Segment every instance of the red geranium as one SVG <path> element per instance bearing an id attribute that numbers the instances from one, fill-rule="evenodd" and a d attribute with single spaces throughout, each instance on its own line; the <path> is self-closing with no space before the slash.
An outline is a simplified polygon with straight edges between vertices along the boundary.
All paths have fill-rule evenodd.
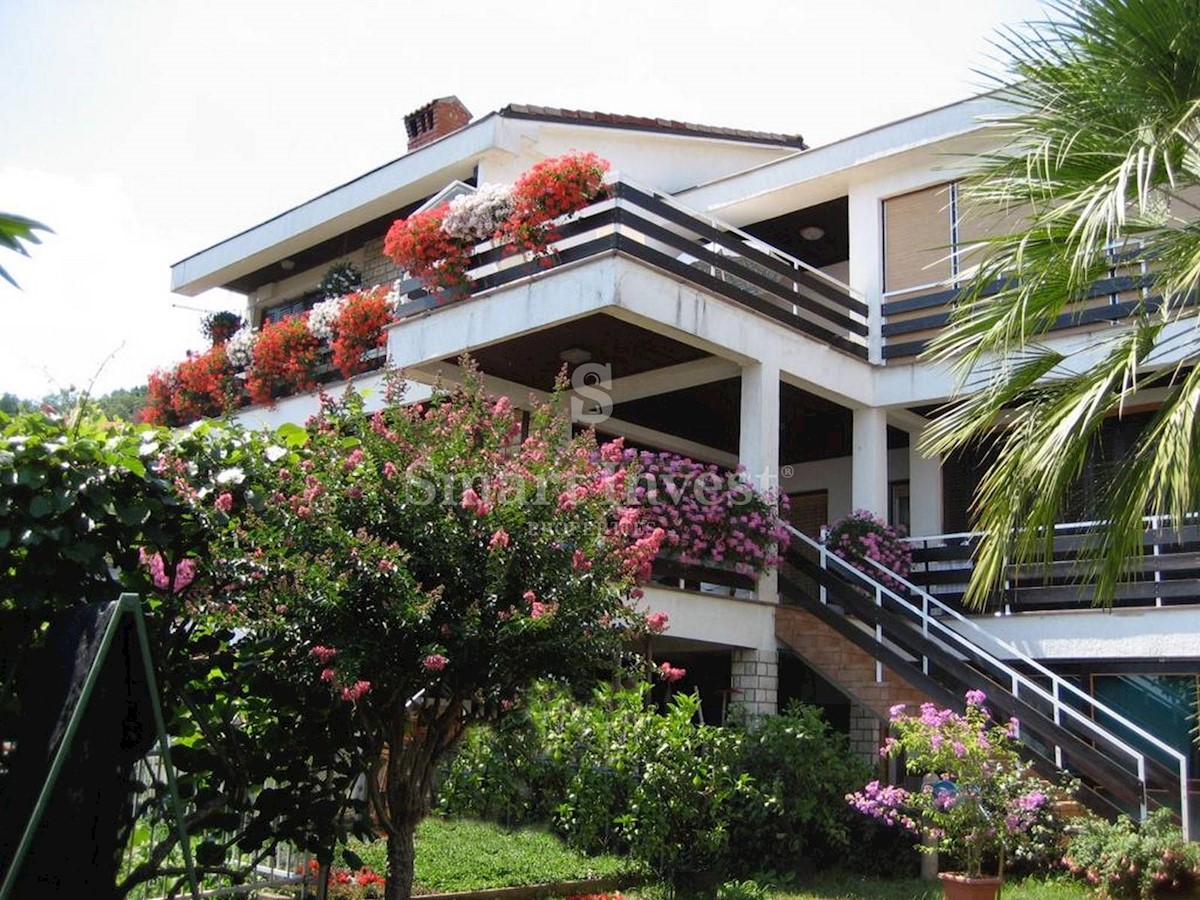
<path id="1" fill-rule="evenodd" d="M 183 425 L 203 417 L 223 415 L 236 407 L 239 393 L 233 370 L 222 345 L 216 345 L 203 354 L 192 354 L 170 372 L 155 372 L 148 379 L 149 400 L 142 414 L 143 421 L 174 426 Z"/>
<path id="2" fill-rule="evenodd" d="M 268 404 L 277 393 L 295 393 L 313 389 L 315 385 L 315 372 L 318 360 L 319 342 L 308 330 L 307 313 L 275 323 L 264 323 L 254 347 L 252 363 L 248 374 L 247 389 L 253 402 Z"/>
<path id="3" fill-rule="evenodd" d="M 139 417 L 142 422 L 158 425 L 174 425 L 181 424 L 174 420 L 172 401 L 178 385 L 175 370 L 167 371 L 158 370 L 150 374 L 148 381 L 148 400 Z"/>
<path id="4" fill-rule="evenodd" d="M 515 249 L 543 255 L 558 235 L 551 223 L 555 219 L 578 211 L 602 195 L 604 175 L 611 165 L 593 153 L 574 152 L 537 163 L 519 178 L 513 188 L 513 213 L 497 232 L 497 240 L 510 240 Z"/>
<path id="5" fill-rule="evenodd" d="M 466 284 L 471 245 L 446 233 L 442 228 L 442 220 L 448 204 L 442 204 L 434 209 L 417 213 L 393 223 L 384 241 L 384 252 L 411 275 L 419 280 L 431 291 L 453 288 Z"/>
<path id="6" fill-rule="evenodd" d="M 385 327 L 393 318 L 388 286 L 381 285 L 366 291 L 353 293 L 347 296 L 333 325 L 333 337 L 331 343 L 334 364 L 346 379 L 367 369 L 370 364 L 363 356 L 370 350 L 384 347 L 386 343 Z"/>

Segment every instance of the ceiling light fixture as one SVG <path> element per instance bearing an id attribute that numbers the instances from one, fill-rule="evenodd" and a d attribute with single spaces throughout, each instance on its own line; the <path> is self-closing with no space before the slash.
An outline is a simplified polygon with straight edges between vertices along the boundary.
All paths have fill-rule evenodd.
<path id="1" fill-rule="evenodd" d="M 800 229 L 799 233 L 800 237 L 807 241 L 817 241 L 823 238 L 826 233 L 824 228 L 816 225 L 809 225 Z"/>
<path id="2" fill-rule="evenodd" d="M 590 361 L 593 358 L 591 352 L 581 348 L 576 347 L 565 349 L 559 353 L 560 359 L 572 365 L 579 365 Z"/>
<path id="3" fill-rule="evenodd" d="M 280 262 L 280 267 L 285 271 L 292 271 L 295 267 L 295 262 L 290 259 L 285 259 Z"/>

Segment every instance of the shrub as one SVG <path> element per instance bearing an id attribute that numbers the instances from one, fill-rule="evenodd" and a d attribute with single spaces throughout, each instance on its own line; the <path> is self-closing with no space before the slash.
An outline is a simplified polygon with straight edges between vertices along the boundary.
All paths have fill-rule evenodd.
<path id="1" fill-rule="evenodd" d="M 318 360 L 319 342 L 308 329 L 305 314 L 278 322 L 264 324 L 253 346 L 252 363 L 246 383 L 251 400 L 256 403 L 268 404 L 277 394 L 309 390 L 315 386 L 315 372 Z"/>
<path id="2" fill-rule="evenodd" d="M 849 818 L 838 801 L 845 789 L 865 776 L 865 768 L 850 751 L 845 738 L 831 731 L 817 710 L 795 704 L 784 715 L 721 728 L 696 724 L 697 697 L 677 694 L 662 715 L 648 707 L 647 686 L 631 690 L 600 689 L 590 703 L 580 703 L 562 693 L 546 692 L 519 721 L 472 733 L 446 771 L 439 792 L 441 809 L 454 814 L 497 818 L 509 824 L 550 821 L 572 846 L 590 853 L 605 850 L 627 853 L 667 878 L 706 869 L 728 876 L 747 876 L 766 869 L 793 870 L 805 855 L 833 846 L 844 849 Z"/>
<path id="3" fill-rule="evenodd" d="M 1088 882 L 1102 896 L 1114 898 L 1143 898 L 1167 894 L 1188 893 L 1200 882 L 1200 847 L 1184 840 L 1168 809 L 1158 809 L 1139 827 L 1126 816 L 1120 816 L 1114 824 L 1092 816 L 1082 820 L 1078 831 L 1071 839 L 1062 862 L 1071 874 Z"/>
<path id="4" fill-rule="evenodd" d="M 907 577 L 911 567 L 911 548 L 903 539 L 902 530 L 894 529 L 867 510 L 855 510 L 852 514 L 841 519 L 829 528 L 824 541 L 833 553 L 870 577 L 892 587 L 899 587 L 899 583 L 865 560 L 874 560 L 902 577 Z"/>

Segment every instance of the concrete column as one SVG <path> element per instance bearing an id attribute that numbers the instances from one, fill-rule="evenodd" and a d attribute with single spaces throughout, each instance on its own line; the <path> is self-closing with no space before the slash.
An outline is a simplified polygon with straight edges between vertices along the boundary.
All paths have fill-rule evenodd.
<path id="1" fill-rule="evenodd" d="M 917 448 L 920 436 L 917 431 L 910 434 L 909 463 L 911 533 L 915 536 L 943 534 L 943 482 L 940 456 L 925 457 Z"/>
<path id="2" fill-rule="evenodd" d="M 887 424 L 885 411 L 877 408 L 860 408 L 853 411 L 852 508 L 869 510 L 886 521 L 888 509 Z"/>
<path id="3" fill-rule="evenodd" d="M 850 711 L 850 729 L 849 734 L 851 747 L 854 753 L 868 762 L 873 768 L 877 767 L 879 760 L 879 749 L 881 745 L 880 722 L 876 714 L 870 709 L 857 703 L 852 703 Z"/>
<path id="4" fill-rule="evenodd" d="M 740 708 L 745 715 L 751 718 L 766 715 L 776 715 L 778 708 L 778 652 L 773 649 L 734 649 L 731 671 L 732 704 Z"/>
<path id="5" fill-rule="evenodd" d="M 739 453 L 739 461 L 745 468 L 745 474 L 759 490 L 765 490 L 777 487 L 779 474 L 780 385 L 778 366 L 766 364 L 752 364 L 741 368 L 741 407 Z"/>
<path id="6" fill-rule="evenodd" d="M 881 309 L 883 285 L 883 236 L 882 207 L 876 185 L 861 185 L 850 189 L 848 197 L 849 253 L 849 283 L 865 300 L 869 308 L 869 331 L 868 338 L 869 360 L 875 364 L 882 361 Z"/>
<path id="7" fill-rule="evenodd" d="M 776 490 L 779 486 L 780 381 L 778 367 L 770 364 L 753 364 L 741 368 L 741 411 L 739 439 L 739 462 L 744 468 L 744 475 L 759 491 Z M 778 603 L 778 579 L 775 570 L 758 578 L 756 594 L 759 601 Z"/>

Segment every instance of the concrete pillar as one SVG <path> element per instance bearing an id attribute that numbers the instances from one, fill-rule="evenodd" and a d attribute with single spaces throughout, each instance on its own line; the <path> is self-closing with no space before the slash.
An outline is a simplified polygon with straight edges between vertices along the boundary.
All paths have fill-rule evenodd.
<path id="1" fill-rule="evenodd" d="M 870 709 L 857 703 L 851 703 L 849 734 L 851 747 L 854 753 L 868 762 L 874 770 L 879 761 L 879 749 L 882 743 L 880 733 L 880 721 L 877 715 Z"/>
<path id="2" fill-rule="evenodd" d="M 734 649 L 731 670 L 732 704 L 750 718 L 776 714 L 778 710 L 778 652 L 773 649 Z"/>
<path id="3" fill-rule="evenodd" d="M 849 255 L 849 283 L 865 300 L 869 308 L 869 325 L 868 344 L 870 361 L 876 363 L 882 360 L 882 323 L 881 310 L 883 286 L 883 236 L 882 207 L 876 186 L 864 184 L 851 188 L 848 195 Z"/>
<path id="4" fill-rule="evenodd" d="M 753 364 L 741 368 L 741 412 L 739 438 L 739 462 L 744 468 L 744 476 L 760 491 L 778 489 L 779 483 L 780 379 L 778 366 L 764 364 Z M 778 601 L 778 575 L 774 570 L 758 578 L 756 596 L 760 601 L 774 603 Z"/>
<path id="5" fill-rule="evenodd" d="M 910 435 L 909 456 L 909 482 L 911 532 L 913 536 L 944 534 L 943 519 L 943 482 L 940 456 L 925 457 L 917 448 L 921 434 L 913 431 Z"/>
<path id="6" fill-rule="evenodd" d="M 862 408 L 853 410 L 852 505 L 854 510 L 862 509 L 869 510 L 886 522 L 888 510 L 887 424 L 885 411 L 877 408 Z"/>

